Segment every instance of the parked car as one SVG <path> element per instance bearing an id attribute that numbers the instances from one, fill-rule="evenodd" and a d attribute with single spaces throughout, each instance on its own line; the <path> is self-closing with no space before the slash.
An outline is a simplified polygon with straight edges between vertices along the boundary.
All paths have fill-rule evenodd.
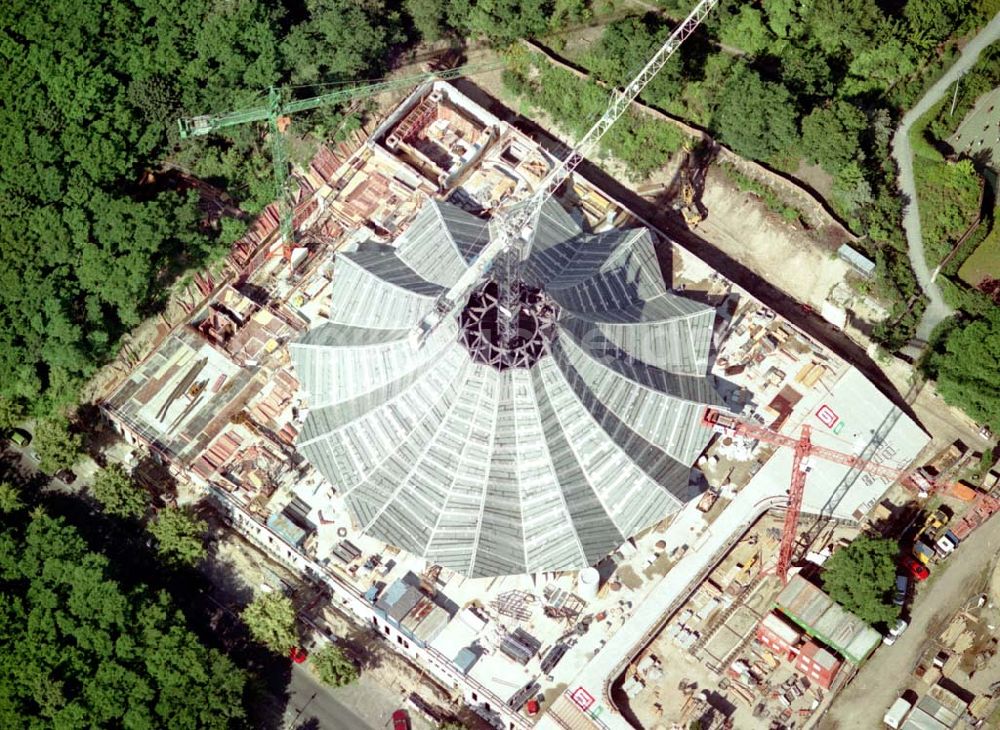
<path id="1" fill-rule="evenodd" d="M 909 579 L 904 575 L 896 575 L 896 589 L 893 601 L 894 605 L 903 606 L 905 603 L 909 587 Z"/>
<path id="2" fill-rule="evenodd" d="M 926 565 L 935 559 L 935 550 L 932 546 L 928 545 L 922 540 L 920 540 L 913 544 L 913 556 L 922 563 Z"/>
<path id="3" fill-rule="evenodd" d="M 908 622 L 903 619 L 899 619 L 896 624 L 883 639 L 883 644 L 888 645 L 892 645 L 901 634 L 905 631 L 908 626 Z"/>
<path id="4" fill-rule="evenodd" d="M 62 469 L 56 473 L 55 477 L 67 485 L 71 485 L 76 480 L 77 476 L 74 472 L 68 469 Z"/>
<path id="5" fill-rule="evenodd" d="M 410 730 L 410 726 L 408 714 L 404 709 L 397 709 L 392 715 L 393 730 Z"/>
<path id="6" fill-rule="evenodd" d="M 13 428 L 10 432 L 8 437 L 10 441 L 19 447 L 23 448 L 27 446 L 31 443 L 32 437 L 30 433 L 25 430 L 17 428 Z"/>
<path id="7" fill-rule="evenodd" d="M 920 561 L 909 555 L 903 555 L 900 561 L 900 565 L 907 571 L 908 575 L 918 581 L 926 580 L 929 576 L 929 569 Z"/>

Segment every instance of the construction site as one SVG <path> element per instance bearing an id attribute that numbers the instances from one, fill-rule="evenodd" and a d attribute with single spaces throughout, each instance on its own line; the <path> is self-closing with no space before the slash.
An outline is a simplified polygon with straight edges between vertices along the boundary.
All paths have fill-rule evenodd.
<path id="1" fill-rule="evenodd" d="M 192 499 L 207 498 L 240 534 L 330 596 L 315 612 L 345 614 L 375 630 L 451 695 L 496 728 L 667 727 L 700 719 L 703 727 L 802 727 L 820 713 L 881 641 L 881 635 L 838 606 L 807 579 L 831 552 L 858 534 L 887 492 L 909 502 L 943 491 L 948 471 L 911 472 L 928 459 L 930 436 L 890 398 L 835 352 L 787 321 L 580 174 L 581 151 L 559 158 L 440 78 L 427 78 L 370 129 L 337 146 L 323 146 L 237 243 L 219 273 L 199 275 L 182 300 L 185 315 L 177 325 L 162 324 L 148 353 L 135 353 L 102 397 L 101 410 L 136 455 L 162 463 Z M 212 131 L 212 119 L 195 119 L 182 128 L 192 135 Z"/>

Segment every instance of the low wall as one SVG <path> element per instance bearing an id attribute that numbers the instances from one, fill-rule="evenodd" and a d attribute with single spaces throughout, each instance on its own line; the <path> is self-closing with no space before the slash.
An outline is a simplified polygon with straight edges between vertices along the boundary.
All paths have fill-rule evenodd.
<path id="1" fill-rule="evenodd" d="M 755 179 L 773 189 L 790 205 L 796 208 L 811 227 L 816 229 L 833 228 L 844 240 L 854 242 L 859 239 L 836 216 L 823 200 L 793 180 L 754 161 L 744 158 L 716 140 L 705 130 L 636 100 L 631 107 L 644 114 L 673 125 L 689 137 L 711 143 L 718 159 L 731 165 L 744 175 Z M 607 89 L 607 84 L 592 77 L 587 73 L 565 62 L 546 48 L 532 41 L 522 40 L 522 44 L 530 51 L 541 55 L 551 64 L 584 80 L 591 80 Z"/>

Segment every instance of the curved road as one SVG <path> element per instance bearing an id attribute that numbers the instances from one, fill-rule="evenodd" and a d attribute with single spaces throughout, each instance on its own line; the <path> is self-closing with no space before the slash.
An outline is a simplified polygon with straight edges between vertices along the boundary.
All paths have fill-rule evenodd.
<path id="1" fill-rule="evenodd" d="M 919 656 L 932 644 L 951 616 L 965 604 L 969 597 L 983 590 L 1000 543 L 996 523 L 987 523 L 969 536 L 946 561 L 932 568 L 932 578 L 920 587 L 910 615 L 910 625 L 892 647 L 879 647 L 851 681 L 818 724 L 819 730 L 866 730 L 882 727 L 882 716 L 900 694 L 909 687 L 918 686 L 913 673 Z"/>
<path id="2" fill-rule="evenodd" d="M 900 169 L 899 186 L 909 202 L 904 211 L 903 225 L 907 237 L 909 258 L 917 280 L 930 301 L 917 330 L 917 339 L 926 342 L 935 326 L 952 314 L 953 310 L 944 302 L 940 290 L 934 281 L 938 271 L 930 272 L 926 261 L 919 217 L 918 201 L 913 173 L 913 157 L 909 136 L 912 125 L 937 102 L 948 90 L 949 86 L 975 63 L 981 51 L 1000 37 L 1000 13 L 998 13 L 985 28 L 964 47 L 959 58 L 904 117 L 893 139 L 892 153 Z"/>

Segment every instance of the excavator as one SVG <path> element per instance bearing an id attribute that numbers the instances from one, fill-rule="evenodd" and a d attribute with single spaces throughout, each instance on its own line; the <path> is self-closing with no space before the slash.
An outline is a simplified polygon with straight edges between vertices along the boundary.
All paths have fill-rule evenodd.
<path id="1" fill-rule="evenodd" d="M 678 193 L 673 202 L 673 209 L 680 212 L 689 228 L 694 229 L 705 218 L 695 200 L 695 191 L 686 164 L 680 167 L 678 174 Z"/>

